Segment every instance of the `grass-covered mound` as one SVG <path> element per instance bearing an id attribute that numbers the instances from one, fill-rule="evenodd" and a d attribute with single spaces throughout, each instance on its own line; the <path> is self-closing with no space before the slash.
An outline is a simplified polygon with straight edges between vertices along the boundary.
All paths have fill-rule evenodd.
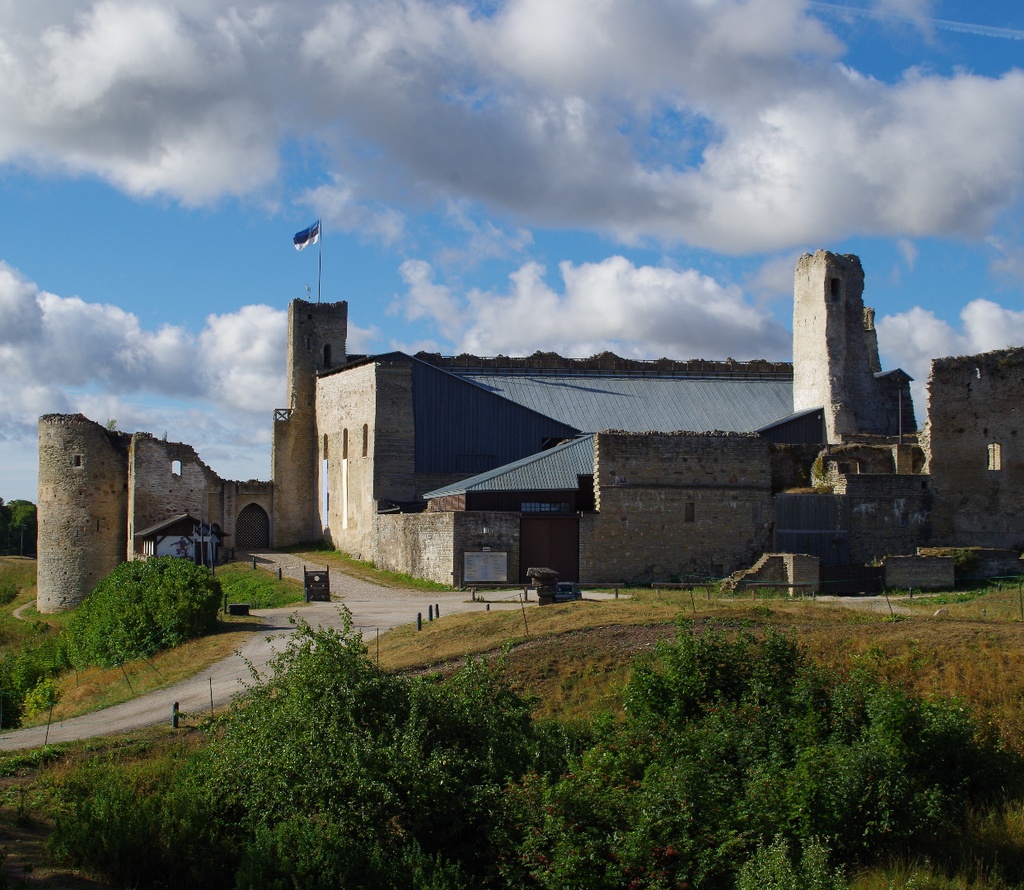
<path id="1" fill-rule="evenodd" d="M 190 639 L 212 632 L 215 628 L 222 594 L 220 584 L 207 568 L 171 556 L 123 563 L 100 582 L 77 609 L 62 637 L 71 664 L 79 669 L 89 666 L 116 666 L 172 648 Z"/>

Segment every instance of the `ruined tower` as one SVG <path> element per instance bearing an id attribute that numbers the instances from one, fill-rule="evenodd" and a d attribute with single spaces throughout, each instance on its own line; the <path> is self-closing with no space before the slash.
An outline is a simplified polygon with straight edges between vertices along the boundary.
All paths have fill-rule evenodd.
<path id="1" fill-rule="evenodd" d="M 346 363 L 347 301 L 320 304 L 295 299 L 289 306 L 288 320 L 287 369 L 288 408 L 275 410 L 272 464 L 274 489 L 273 542 L 275 546 L 319 539 L 322 531 L 319 518 L 317 481 L 318 475 L 318 452 L 316 414 L 316 374 Z"/>
<path id="2" fill-rule="evenodd" d="M 80 415 L 43 415 L 39 421 L 37 609 L 44 614 L 77 606 L 97 583 L 124 560 L 127 547 L 127 465 L 131 436 L 108 429 Z"/>
<path id="3" fill-rule="evenodd" d="M 794 281 L 794 411 L 823 407 L 828 443 L 840 443 L 859 433 L 893 436 L 914 431 L 913 409 L 909 386 L 910 378 L 902 371 L 881 372 L 873 310 L 863 304 L 864 272 L 858 257 L 819 250 L 814 255 L 804 254 L 797 262 Z"/>

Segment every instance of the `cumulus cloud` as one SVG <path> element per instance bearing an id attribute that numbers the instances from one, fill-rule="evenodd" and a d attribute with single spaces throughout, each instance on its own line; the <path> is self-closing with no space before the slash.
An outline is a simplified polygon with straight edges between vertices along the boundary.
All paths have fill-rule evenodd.
<path id="1" fill-rule="evenodd" d="M 297 5 L 268 1 L 241 7 L 232 0 L 96 0 L 79 4 L 42 0 L 0 6 L 0 162 L 99 175 L 133 195 L 168 195 L 190 205 L 275 188 L 285 146 L 302 146 L 324 160 L 332 183 L 307 196 L 336 215 L 336 224 L 392 242 L 403 236 L 404 209 L 462 199 L 535 225 L 572 225 L 612 234 L 628 243 L 647 238 L 678 240 L 726 252 L 787 249 L 804 242 L 868 233 L 912 236 L 984 233 L 996 212 L 1016 202 L 1024 173 L 1024 73 L 1012 70 L 1001 77 L 912 73 L 890 85 L 843 66 L 844 46 L 830 27 L 836 21 L 807 0 L 608 0 L 597 5 L 585 0 L 505 0 L 482 12 L 455 0 L 315 0 Z M 873 11 L 926 23 L 931 6 L 924 0 L 878 0 Z"/>
<path id="2" fill-rule="evenodd" d="M 215 454 L 223 456 L 233 466 L 261 466 L 261 476 L 266 477 L 271 410 L 285 398 L 286 312 L 266 306 L 250 305 L 231 313 L 208 316 L 199 334 L 169 324 L 147 331 L 136 316 L 119 308 L 46 293 L 0 262 L 0 308 L 18 334 L 0 339 L 0 361 L 4 368 L 4 383 L 0 390 L 0 438 L 9 444 L 9 458 L 35 445 L 36 421 L 41 414 L 81 412 L 100 422 L 115 419 L 122 430 L 144 430 L 194 444 L 216 470 Z"/>
<path id="3" fill-rule="evenodd" d="M 502 292 L 472 290 L 463 297 L 434 282 L 432 268 L 424 261 L 408 262 L 401 267 L 408 289 L 394 305 L 411 318 L 429 318 L 456 350 L 488 355 L 501 354 L 521 355 L 540 350 L 585 357 L 608 349 L 625 357 L 784 358 L 791 354 L 791 338 L 785 328 L 747 300 L 738 288 L 724 286 L 697 271 L 635 265 L 619 255 L 597 263 L 574 264 L 566 261 L 559 265 L 560 289 L 548 285 L 544 266 L 527 262 L 510 276 L 508 288 Z"/>
<path id="4" fill-rule="evenodd" d="M 884 367 L 901 367 L 914 378 L 913 391 L 919 419 L 924 417 L 926 386 L 932 358 L 960 355 L 969 355 L 1012 347 L 1024 346 L 1024 311 L 1013 310 L 987 299 L 974 299 L 960 311 L 960 329 L 937 317 L 931 310 L 915 307 L 906 312 L 882 317 L 876 325 Z"/>

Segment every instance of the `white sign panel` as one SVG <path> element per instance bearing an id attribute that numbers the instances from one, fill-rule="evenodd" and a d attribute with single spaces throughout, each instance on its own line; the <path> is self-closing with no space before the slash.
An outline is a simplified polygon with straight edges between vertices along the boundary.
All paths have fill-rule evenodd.
<path id="1" fill-rule="evenodd" d="M 508 583 L 508 553 L 504 551 L 464 551 L 463 584 L 481 583 Z"/>

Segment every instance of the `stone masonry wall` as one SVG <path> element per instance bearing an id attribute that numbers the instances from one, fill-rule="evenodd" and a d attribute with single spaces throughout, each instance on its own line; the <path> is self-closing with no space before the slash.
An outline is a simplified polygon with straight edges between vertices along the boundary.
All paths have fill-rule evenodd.
<path id="1" fill-rule="evenodd" d="M 129 436 L 111 431 L 81 415 L 45 415 L 39 419 L 39 438 L 37 608 L 45 614 L 77 606 L 99 580 L 125 560 L 127 548 L 127 459 Z"/>
<path id="2" fill-rule="evenodd" d="M 383 570 L 405 573 L 441 584 L 451 584 L 455 570 L 454 535 L 456 513 L 422 513 L 418 514 L 381 514 L 373 516 L 374 550 L 370 555 L 374 565 Z"/>
<path id="3" fill-rule="evenodd" d="M 319 509 L 323 513 L 322 501 L 324 460 L 327 466 L 328 508 L 328 538 L 335 547 L 357 558 L 367 559 L 372 548 L 373 519 L 376 512 L 374 488 L 374 457 L 377 440 L 377 365 L 366 364 L 321 378 L 318 385 L 317 404 L 317 422 L 319 453 L 317 490 Z"/>
<path id="4" fill-rule="evenodd" d="M 915 553 L 917 546 L 928 543 L 931 536 L 931 520 L 933 501 L 929 477 L 918 475 L 891 475 L 854 474 L 837 476 L 834 492 L 848 495 L 850 500 L 850 525 L 851 559 L 855 562 L 872 562 L 887 555 L 906 555 Z"/>
<path id="5" fill-rule="evenodd" d="M 772 513 L 770 444 L 759 437 L 735 434 L 648 434 L 600 433 L 595 438 L 595 483 L 597 515 L 580 524 L 580 576 L 589 579 L 620 579 L 642 582 L 699 576 L 721 576 L 754 562 L 769 545 Z"/>
<path id="6" fill-rule="evenodd" d="M 954 589 L 954 561 L 953 557 L 929 556 L 888 556 L 883 560 L 884 574 L 884 587 L 906 589 L 912 588 L 927 589 Z"/>
<path id="7" fill-rule="evenodd" d="M 189 513 L 195 517 L 218 523 L 223 527 L 225 523 L 221 513 L 223 480 L 200 459 L 194 448 L 185 444 L 160 440 L 147 433 L 136 433 L 132 438 L 129 454 L 128 479 L 128 532 L 129 554 L 135 556 L 134 535 L 140 531 L 182 513 Z"/>
<path id="8" fill-rule="evenodd" d="M 935 495 L 933 542 L 937 545 L 958 546 L 974 545 L 1021 550 L 1024 546 L 1024 421 L 1024 349 L 1018 348 L 971 356 L 954 357 L 933 360 L 928 385 L 928 422 L 921 438 Z"/>

